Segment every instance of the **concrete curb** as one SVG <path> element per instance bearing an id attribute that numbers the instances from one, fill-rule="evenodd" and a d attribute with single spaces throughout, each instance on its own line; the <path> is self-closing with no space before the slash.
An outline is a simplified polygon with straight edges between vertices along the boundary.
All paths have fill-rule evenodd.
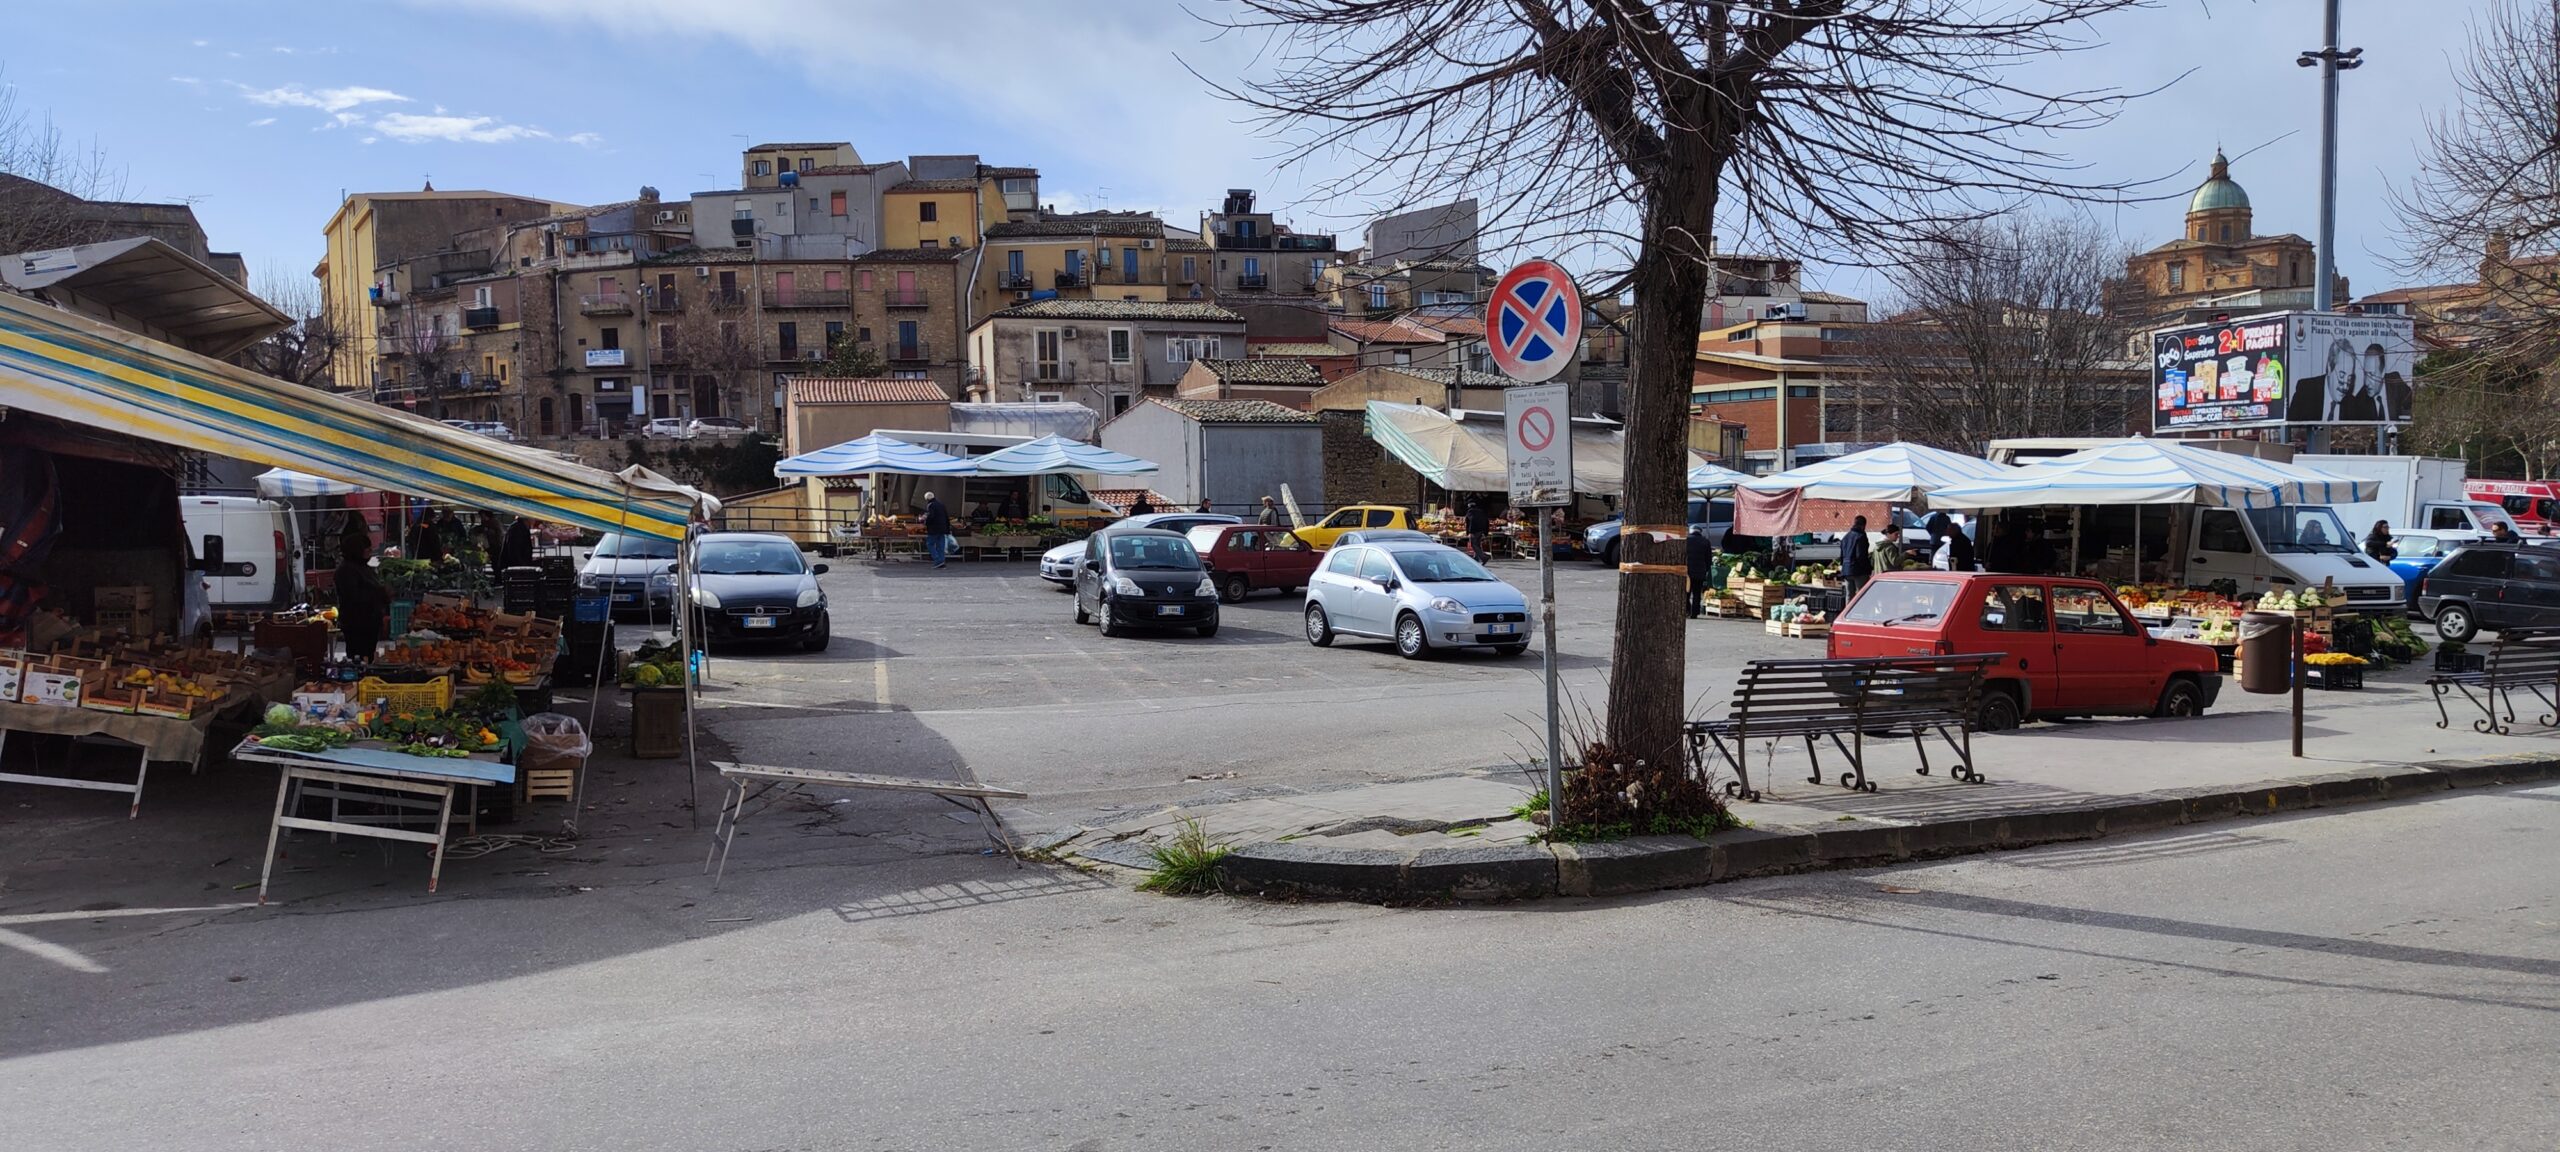
<path id="1" fill-rule="evenodd" d="M 1395 850 L 1331 848 L 1305 840 L 1239 846 L 1219 864 L 1219 877 L 1229 892 L 1280 898 L 1342 899 L 1392 904 L 1517 900 L 1555 896 L 1600 897 L 1696 886 L 1750 877 L 1885 864 L 2099 838 L 2237 818 L 2441 795 L 2457 790 L 2560 779 L 2560 759 L 2514 759 L 2442 762 L 2270 780 L 2243 786 L 2166 790 L 2044 809 L 1887 825 L 1871 823 L 1784 831 L 1740 829 L 1702 841 L 1683 836 L 1640 837 L 1598 844 L 1515 844 Z"/>

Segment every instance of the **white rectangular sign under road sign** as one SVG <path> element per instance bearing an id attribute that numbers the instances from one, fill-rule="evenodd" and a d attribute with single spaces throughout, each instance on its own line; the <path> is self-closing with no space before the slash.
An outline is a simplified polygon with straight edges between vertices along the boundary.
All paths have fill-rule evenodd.
<path id="1" fill-rule="evenodd" d="M 1547 385 L 1515 385 L 1505 391 L 1505 438 L 1510 501 L 1516 507 L 1527 508 L 1569 505 L 1573 479 L 1567 385 Z"/>

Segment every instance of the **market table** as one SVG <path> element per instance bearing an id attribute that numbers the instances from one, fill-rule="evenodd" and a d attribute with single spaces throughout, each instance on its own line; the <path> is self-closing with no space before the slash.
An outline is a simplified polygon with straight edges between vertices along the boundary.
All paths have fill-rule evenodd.
<path id="1" fill-rule="evenodd" d="M 105 739 L 133 747 L 138 752 L 135 779 L 129 783 L 27 773 L 0 772 L 0 782 L 123 793 L 131 796 L 129 818 L 138 817 L 139 803 L 151 761 L 198 763 L 209 731 L 216 719 L 247 704 L 270 698 L 260 691 L 235 689 L 220 700 L 186 719 L 148 714 L 109 712 L 82 706 L 54 706 L 0 701 L 0 753 L 5 753 L 8 732 Z"/>
<path id="2" fill-rule="evenodd" d="M 232 753 L 234 761 L 274 765 L 281 769 L 278 796 L 259 887 L 259 903 L 264 904 L 283 829 L 292 828 L 431 845 L 430 894 L 437 890 L 456 788 L 514 784 L 517 768 L 492 754 L 475 754 L 467 758 L 424 757 L 361 745 L 314 753 L 282 752 L 245 744 Z M 352 799 L 392 807 L 436 810 L 436 822 L 431 833 L 336 818 L 322 820 L 291 815 L 306 786 L 313 784 L 325 786 L 310 793 L 338 800 Z"/>

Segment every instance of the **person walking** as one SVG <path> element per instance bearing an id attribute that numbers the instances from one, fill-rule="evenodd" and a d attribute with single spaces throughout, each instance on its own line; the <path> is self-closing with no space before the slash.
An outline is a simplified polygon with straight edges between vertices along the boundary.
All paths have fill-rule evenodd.
<path id="1" fill-rule="evenodd" d="M 341 558 L 334 575 L 338 604 L 338 622 L 348 660 L 369 665 L 380 642 L 389 605 L 389 592 L 370 564 L 371 548 L 370 535 L 356 530 L 342 537 Z"/>
<path id="2" fill-rule="evenodd" d="M 936 570 L 945 567 L 947 559 L 947 542 L 950 536 L 951 520 L 948 511 L 935 493 L 927 492 L 924 498 L 923 520 L 928 556 Z"/>
<path id="3" fill-rule="evenodd" d="M 2519 538 L 2507 521 L 2502 520 L 2491 524 L 2488 540 L 2492 542 L 2509 544 L 2518 542 Z"/>
<path id="4" fill-rule="evenodd" d="M 1199 503 L 1195 510 L 1198 514 L 1214 514 L 1213 506 L 1210 499 L 1204 496 Z"/>
<path id="5" fill-rule="evenodd" d="M 1702 614 L 1702 595 L 1713 583 L 1716 552 L 1713 543 L 1706 535 L 1704 525 L 1690 524 L 1685 544 L 1685 563 L 1688 579 L 1688 618 L 1695 619 Z"/>
<path id="6" fill-rule="evenodd" d="M 2363 543 L 2363 549 L 2369 557 L 2387 564 L 2399 556 L 2387 520 L 2377 520 Z"/>
<path id="7" fill-rule="evenodd" d="M 1840 568 L 1847 599 L 1853 600 L 1872 572 L 1872 559 L 1866 534 L 1867 522 L 1865 516 L 1857 516 L 1843 537 L 1840 546 Z"/>
<path id="8" fill-rule="evenodd" d="M 1470 553 L 1480 562 L 1488 558 L 1491 517 L 1480 499 L 1472 497 L 1467 502 L 1464 520 Z"/>
<path id="9" fill-rule="evenodd" d="M 1133 516 L 1151 514 L 1155 510 L 1144 491 L 1140 491 L 1129 509 L 1129 515 Z"/>
<path id="10" fill-rule="evenodd" d="M 1280 522 L 1280 511 L 1273 497 L 1266 495 L 1260 499 L 1261 508 L 1258 517 L 1258 523 L 1264 526 L 1277 527 Z"/>

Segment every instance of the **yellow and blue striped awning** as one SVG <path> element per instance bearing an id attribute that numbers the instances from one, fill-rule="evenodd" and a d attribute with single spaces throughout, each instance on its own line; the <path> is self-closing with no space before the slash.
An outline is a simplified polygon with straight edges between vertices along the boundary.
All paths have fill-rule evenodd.
<path id="1" fill-rule="evenodd" d="M 635 489 L 612 474 L 390 409 L 287 383 L 0 291 L 0 405 L 162 443 L 316 475 L 379 491 L 405 493 L 596 529 L 680 540 L 687 529 L 689 506 L 681 497 Z"/>

